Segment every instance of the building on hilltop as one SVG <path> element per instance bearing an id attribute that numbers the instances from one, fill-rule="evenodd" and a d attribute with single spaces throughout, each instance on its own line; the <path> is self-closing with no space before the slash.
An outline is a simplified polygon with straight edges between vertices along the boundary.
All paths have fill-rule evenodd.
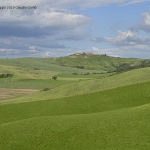
<path id="1" fill-rule="evenodd" d="M 100 56 L 108 56 L 105 54 L 97 54 Z"/>
<path id="2" fill-rule="evenodd" d="M 75 55 L 80 55 L 84 54 L 89 55 L 94 55 L 94 53 L 92 52 L 78 52 L 80 53 L 75 53 Z"/>

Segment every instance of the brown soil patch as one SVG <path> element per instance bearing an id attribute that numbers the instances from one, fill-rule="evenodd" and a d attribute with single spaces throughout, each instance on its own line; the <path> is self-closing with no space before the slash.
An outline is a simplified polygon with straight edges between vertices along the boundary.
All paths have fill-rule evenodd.
<path id="1" fill-rule="evenodd" d="M 13 98 L 16 97 L 24 95 L 31 94 L 37 92 L 38 92 L 38 90 L 34 90 L 24 89 L 0 89 L 0 100 L 5 99 Z"/>
<path id="2" fill-rule="evenodd" d="M 69 58 L 77 58 L 77 56 L 69 56 Z"/>
<path id="3" fill-rule="evenodd" d="M 84 58 L 89 58 L 86 56 L 84 56 Z"/>

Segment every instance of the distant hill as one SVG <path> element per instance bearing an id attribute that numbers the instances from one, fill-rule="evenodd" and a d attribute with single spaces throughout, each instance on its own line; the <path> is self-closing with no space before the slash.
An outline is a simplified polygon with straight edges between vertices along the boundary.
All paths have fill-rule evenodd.
<path id="1" fill-rule="evenodd" d="M 136 68 L 141 68 L 145 66 L 150 66 L 150 60 L 141 59 L 133 58 L 124 58 L 108 56 L 105 54 L 99 54 L 87 53 L 81 52 L 83 53 L 76 53 L 68 56 L 56 58 L 54 62 L 53 63 L 61 66 L 65 66 L 77 68 L 83 69 L 96 70 L 101 70 L 110 72 L 117 71 L 117 72 L 124 71 L 128 70 L 129 67 L 129 70 Z M 147 62 L 145 65 L 145 61 L 147 61 Z"/>
<path id="2" fill-rule="evenodd" d="M 146 59 L 128 58 L 124 58 L 108 56 L 105 54 L 96 54 L 89 52 L 84 52 L 80 53 L 76 53 L 68 56 L 55 58 L 26 58 L 6 59 L 0 59 L 0 67 L 1 65 L 0 72 L 0 76 L 4 76 L 6 74 L 10 74 L 14 75 L 13 78 L 49 78 L 49 76 L 57 75 L 61 73 L 70 74 L 83 74 L 90 75 L 88 74 L 111 73 L 118 73 L 123 72 L 134 69 L 148 67 L 150 66 L 150 60 Z M 49 73 L 48 74 L 45 72 L 49 71 Z"/>

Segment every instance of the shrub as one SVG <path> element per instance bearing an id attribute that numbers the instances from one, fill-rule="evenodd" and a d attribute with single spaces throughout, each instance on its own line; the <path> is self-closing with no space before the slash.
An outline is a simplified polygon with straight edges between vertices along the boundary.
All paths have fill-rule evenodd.
<path id="1" fill-rule="evenodd" d="M 80 75 L 77 73 L 71 73 L 74 75 Z"/>
<path id="2" fill-rule="evenodd" d="M 49 88 L 44 88 L 43 91 L 47 91 L 51 89 Z"/>
<path id="3" fill-rule="evenodd" d="M 5 78 L 10 77 L 10 78 L 14 75 L 12 74 L 0 74 L 0 78 Z"/>
<path id="4" fill-rule="evenodd" d="M 53 80 L 57 80 L 57 77 L 55 76 L 52 77 Z"/>

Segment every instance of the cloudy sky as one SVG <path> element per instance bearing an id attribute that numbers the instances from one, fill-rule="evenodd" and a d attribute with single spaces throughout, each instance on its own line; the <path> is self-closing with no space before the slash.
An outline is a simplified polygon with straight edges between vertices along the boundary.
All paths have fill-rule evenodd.
<path id="1" fill-rule="evenodd" d="M 63 56 L 79 52 L 93 52 L 97 54 L 105 54 L 113 56 L 145 58 L 150 58 L 150 0 L 79 0 L 4 0 L 0 0 L 0 58 L 33 57 L 56 57 Z M 19 9 L 19 7 L 23 8 L 23 5 L 25 9 Z"/>

